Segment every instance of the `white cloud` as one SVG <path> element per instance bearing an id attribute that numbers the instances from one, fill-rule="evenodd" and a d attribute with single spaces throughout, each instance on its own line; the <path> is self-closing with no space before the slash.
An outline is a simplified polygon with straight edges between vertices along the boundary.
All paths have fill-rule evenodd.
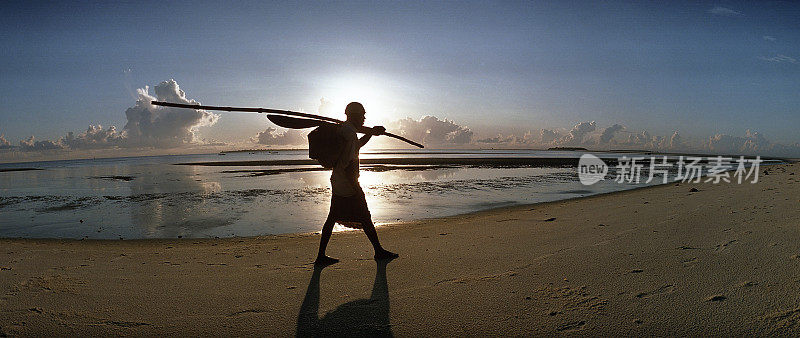
<path id="1" fill-rule="evenodd" d="M 566 136 L 559 141 L 559 145 L 572 146 L 576 146 L 587 145 L 585 138 L 586 135 L 596 130 L 596 123 L 593 121 L 590 122 L 581 122 L 575 125 Z"/>
<path id="2" fill-rule="evenodd" d="M 276 128 L 268 127 L 265 131 L 259 132 L 257 136 L 249 140 L 254 143 L 266 145 L 281 146 L 293 145 L 298 146 L 306 146 L 307 142 L 306 133 L 298 130 L 289 129 L 279 133 Z"/>
<path id="3" fill-rule="evenodd" d="M 770 62 L 778 63 L 782 63 L 786 62 L 787 63 L 797 64 L 798 62 L 795 58 L 787 56 L 782 54 L 778 54 L 777 56 L 769 57 L 759 57 L 759 59 Z"/>
<path id="4" fill-rule="evenodd" d="M 602 134 L 600 136 L 600 143 L 604 143 L 602 144 L 608 143 L 613 139 L 616 133 L 625 129 L 625 127 L 619 124 L 615 124 L 603 130 Z"/>
<path id="5" fill-rule="evenodd" d="M 647 131 L 627 132 L 627 128 L 621 124 L 614 124 L 608 127 L 600 129 L 595 122 L 579 122 L 567 133 L 561 133 L 557 130 L 545 129 L 540 129 L 538 138 L 534 138 L 529 130 L 523 137 L 501 134 L 497 136 L 476 140 L 477 144 L 491 144 L 495 146 L 518 146 L 522 145 L 534 148 L 547 148 L 557 146 L 584 147 L 592 149 L 605 150 L 622 147 L 626 148 L 656 151 L 692 151 L 703 148 L 700 146 L 689 146 L 676 130 L 670 137 L 654 135 Z M 623 133 L 627 133 L 627 137 L 621 137 Z"/>
<path id="6" fill-rule="evenodd" d="M 392 122 L 386 127 L 390 130 L 397 130 L 403 136 L 426 145 L 462 145 L 472 143 L 473 132 L 468 127 L 459 125 L 452 121 L 445 119 L 440 121 L 437 117 L 431 116 L 426 116 L 418 120 L 408 118 Z"/>
<path id="7" fill-rule="evenodd" d="M 635 149 L 664 152 L 695 152 L 706 151 L 716 154 L 735 154 L 773 156 L 800 157 L 800 144 L 784 145 L 770 142 L 758 133 L 748 131 L 744 137 L 739 137 L 721 134 L 710 137 L 708 141 L 686 139 L 676 130 L 667 136 L 651 134 L 647 129 L 629 133 L 623 124 L 616 124 L 600 129 L 593 120 L 576 123 L 568 132 L 560 132 L 554 129 L 540 129 L 537 137 L 529 130 L 521 136 L 513 134 L 499 134 L 495 136 L 479 138 L 467 143 L 459 143 L 465 145 L 500 147 L 515 147 L 546 148 L 556 146 L 586 147 L 590 149 L 605 150 L 617 148 Z M 442 120 L 429 116 L 417 121 L 410 118 L 399 121 L 393 128 L 401 134 L 412 139 L 423 140 L 438 139 L 437 145 L 457 145 L 453 142 L 448 143 L 447 135 L 456 130 L 469 130 L 453 121 Z M 437 126 L 444 125 L 448 128 L 427 128 L 432 125 Z"/>
<path id="8" fill-rule="evenodd" d="M 539 129 L 538 136 L 534 136 L 533 131 L 527 131 L 521 136 L 512 134 L 508 135 L 499 134 L 493 137 L 478 139 L 475 143 L 480 143 L 510 146 L 519 146 L 524 145 L 532 147 L 545 148 L 559 146 L 586 147 L 596 145 L 601 146 L 610 143 L 617 133 L 625 129 L 622 125 L 616 124 L 604 129 L 602 132 L 598 132 L 596 122 L 592 121 L 586 121 L 578 123 L 571 128 L 569 132 L 563 133 L 553 129 Z"/>
<path id="9" fill-rule="evenodd" d="M 317 114 L 325 116 L 332 116 L 336 114 L 337 113 L 335 105 L 329 100 L 323 97 L 321 98 L 320 99 L 320 104 L 317 111 Z"/>
<path id="10" fill-rule="evenodd" d="M 630 134 L 626 143 L 628 145 L 638 145 L 643 146 L 648 144 L 651 143 L 651 136 L 648 131 L 645 130 L 638 133 L 636 133 Z"/>
<path id="11" fill-rule="evenodd" d="M 768 140 L 760 133 L 747 130 L 743 137 L 724 134 L 720 134 L 710 137 L 705 147 L 712 152 L 723 154 L 769 155 L 773 156 L 800 157 L 800 144 L 787 145 L 774 143 Z"/>
<path id="12" fill-rule="evenodd" d="M 20 141 L 20 146 L 21 150 L 26 151 L 36 151 L 47 150 L 62 149 L 65 147 L 61 144 L 60 140 L 55 142 L 50 140 L 36 141 L 34 136 L 30 136 L 28 139 Z"/>
<path id="13" fill-rule="evenodd" d="M 775 42 L 777 39 L 775 37 L 766 35 L 762 37 L 764 38 L 763 39 L 768 41 Z"/>
<path id="14" fill-rule="evenodd" d="M 780 156 L 800 156 L 800 144 L 785 145 L 773 143 L 765 139 L 761 134 L 748 131 L 744 137 L 719 134 L 702 141 L 684 140 L 676 130 L 669 136 L 652 135 L 647 131 L 628 132 L 626 127 L 619 123 L 599 129 L 595 121 L 585 121 L 577 123 L 570 129 L 538 129 L 538 133 L 529 130 L 523 134 L 498 134 L 494 136 L 477 138 L 471 129 L 454 121 L 431 116 L 425 116 L 420 119 L 406 118 L 389 123 L 387 127 L 390 131 L 432 147 L 465 147 L 474 146 L 546 148 L 554 146 L 573 146 L 602 150 L 617 147 L 628 147 L 634 149 L 681 152 L 702 150 L 714 153 L 737 154 L 752 154 Z M 207 111 L 153 106 L 149 101 L 156 100 L 193 104 L 198 102 L 188 99 L 173 79 L 154 86 L 155 97 L 150 95 L 147 87 L 139 89 L 136 104 L 126 110 L 128 122 L 121 131 L 113 126 L 105 128 L 99 125 L 90 125 L 85 131 L 78 134 L 71 132 L 55 141 L 45 140 L 36 140 L 33 136 L 20 142 L 17 148 L 0 134 L 0 149 L 18 149 L 24 152 L 66 149 L 88 149 L 92 150 L 126 148 L 172 151 L 176 148 L 189 149 L 193 146 L 224 146 L 224 144 L 206 140 L 200 141 L 196 132 L 198 127 L 213 125 L 220 117 Z M 248 140 L 253 143 L 275 146 L 305 146 L 307 130 L 284 130 L 270 127 Z M 332 115 L 331 101 L 321 98 L 318 112 Z M 763 59 L 768 61 L 797 63 L 796 59 L 783 55 Z"/>
<path id="15" fill-rule="evenodd" d="M 743 13 L 724 7 L 719 6 L 715 6 L 715 7 L 709 10 L 708 12 L 713 15 L 729 17 L 743 17 L 744 15 Z"/>
<path id="16" fill-rule="evenodd" d="M 122 131 L 118 131 L 114 125 L 104 130 L 101 125 L 90 125 L 85 132 L 76 135 L 72 132 L 68 132 L 65 136 L 55 141 L 45 140 L 36 142 L 33 137 L 20 142 L 20 148 L 25 151 L 60 149 L 66 148 L 73 149 L 134 148 L 149 147 L 161 149 L 173 148 L 201 144 L 197 139 L 196 131 L 198 127 L 214 125 L 220 116 L 203 110 L 196 110 L 180 108 L 156 106 L 152 105 L 151 101 L 156 100 L 176 103 L 199 104 L 196 100 L 188 100 L 174 79 L 162 82 L 154 87 L 156 97 L 149 95 L 149 86 L 138 90 L 138 98 L 134 106 L 126 110 L 127 123 Z"/>
<path id="17" fill-rule="evenodd" d="M 676 150 L 685 149 L 686 145 L 684 141 L 677 130 L 676 130 L 670 138 L 669 145 L 669 149 L 672 150 Z"/>
<path id="18" fill-rule="evenodd" d="M 520 137 L 513 135 L 504 136 L 500 133 L 498 136 L 481 139 L 474 141 L 478 143 L 493 144 L 516 145 L 521 145 L 530 143 L 530 141 L 524 137 Z M 524 135 L 529 136 L 530 134 L 529 132 Z"/>
<path id="19" fill-rule="evenodd" d="M 0 134 L 0 149 L 9 149 L 12 147 L 11 142 L 5 139 L 4 135 Z"/>
<path id="20" fill-rule="evenodd" d="M 543 144 L 550 144 L 554 142 L 559 136 L 558 132 L 554 130 L 546 129 L 541 129 L 540 132 L 540 142 Z"/>
<path id="21" fill-rule="evenodd" d="M 156 98 L 148 94 L 148 87 L 138 90 L 139 97 L 134 107 L 128 108 L 125 113 L 128 120 L 124 128 L 125 143 L 129 146 L 148 146 L 160 148 L 167 148 L 176 147 L 197 142 L 196 137 L 196 131 L 198 127 L 214 125 L 220 116 L 203 110 L 155 106 L 149 102 L 156 99 L 167 102 L 191 104 L 200 104 L 196 101 L 187 99 L 184 91 L 180 89 L 175 80 L 167 80 L 154 87 Z"/>
<path id="22" fill-rule="evenodd" d="M 125 139 L 121 133 L 117 132 L 116 127 L 112 126 L 104 130 L 101 125 L 94 126 L 90 125 L 85 132 L 82 133 L 75 136 L 73 132 L 69 132 L 66 136 L 61 139 L 61 143 L 72 149 L 80 149 L 107 148 L 113 146 L 119 146 L 123 144 Z"/>
<path id="23" fill-rule="evenodd" d="M 460 146 L 473 144 L 473 133 L 468 127 L 459 125 L 453 121 L 445 119 L 441 120 L 433 116 L 426 116 L 418 120 L 409 117 L 404 119 L 389 122 L 386 126 L 389 132 L 395 133 L 428 146 L 442 147 L 453 146 Z M 279 132 L 277 128 L 269 127 L 254 137 L 250 138 L 250 142 L 266 145 L 281 146 L 307 146 L 307 131 L 289 129 Z M 320 102 L 320 112 L 331 114 L 332 111 L 325 110 L 330 106 L 330 101 L 323 98 Z M 380 138 L 370 144 L 390 147 L 394 143 L 385 138 Z M 476 142 L 492 142 L 487 139 Z"/>
<path id="24" fill-rule="evenodd" d="M 657 135 L 651 135 L 647 130 L 640 131 L 642 132 L 630 134 L 626 142 L 621 144 L 638 149 L 658 151 L 670 150 L 669 143 L 671 139 L 669 140 L 663 136 Z"/>

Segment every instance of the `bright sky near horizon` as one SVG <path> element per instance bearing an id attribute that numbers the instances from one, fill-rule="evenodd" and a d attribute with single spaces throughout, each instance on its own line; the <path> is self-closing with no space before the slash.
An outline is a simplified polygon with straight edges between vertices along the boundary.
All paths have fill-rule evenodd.
<path id="1" fill-rule="evenodd" d="M 322 97 L 337 111 L 352 99 L 364 102 L 372 123 L 431 115 L 456 121 L 484 137 L 549 128 L 569 129 L 580 121 L 597 121 L 598 125 L 623 124 L 627 129 L 669 136 L 677 129 L 685 136 L 703 138 L 718 134 L 743 135 L 747 129 L 760 132 L 774 142 L 800 143 L 800 3 L 775 1 L 651 2 L 614 1 L 456 2 L 443 1 L 407 2 L 361 1 L 335 2 L 189 1 L 83 2 L 4 1 L 0 6 L 0 131 L 13 145 L 34 134 L 37 139 L 56 139 L 71 131 L 79 134 L 89 125 L 117 126 L 120 130 L 127 122 L 125 111 L 136 103 L 136 89 L 175 79 L 188 98 L 210 105 L 256 106 L 317 112 Z M 265 129 L 263 116 L 222 114 L 216 124 L 199 130 L 204 139 L 237 143 Z"/>

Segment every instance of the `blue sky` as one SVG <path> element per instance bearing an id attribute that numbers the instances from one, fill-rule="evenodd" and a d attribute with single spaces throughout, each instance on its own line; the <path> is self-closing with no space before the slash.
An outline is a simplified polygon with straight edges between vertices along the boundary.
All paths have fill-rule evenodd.
<path id="1" fill-rule="evenodd" d="M 598 125 L 624 124 L 627 129 L 667 135 L 678 129 L 685 137 L 706 138 L 717 133 L 741 135 L 750 128 L 779 143 L 800 142 L 800 18 L 800 4 L 793 2 L 593 2 L 303 2 L 299 3 L 227 2 L 66 2 L 4 1 L 0 13 L 0 133 L 14 144 L 32 134 L 41 139 L 57 139 L 69 131 L 82 132 L 89 124 L 115 125 L 120 130 L 126 123 L 125 110 L 136 102 L 136 89 L 174 78 L 189 98 L 205 104 L 255 106 L 316 112 L 323 97 L 341 105 L 354 98 L 365 102 L 375 124 L 399 118 L 429 115 L 450 119 L 484 135 L 520 133 L 541 128 L 570 128 L 580 121 L 597 121 Z M 214 126 L 200 129 L 203 138 L 235 143 L 266 129 L 262 116 L 224 114 Z"/>

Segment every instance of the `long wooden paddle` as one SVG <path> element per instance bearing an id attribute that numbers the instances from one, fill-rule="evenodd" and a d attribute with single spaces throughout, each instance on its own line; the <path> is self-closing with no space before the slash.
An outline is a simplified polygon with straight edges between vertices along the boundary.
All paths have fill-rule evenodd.
<path id="1" fill-rule="evenodd" d="M 246 112 L 263 113 L 284 115 L 300 117 L 334 123 L 344 123 L 344 121 L 328 117 L 312 114 L 282 110 L 262 108 L 228 107 L 173 103 L 160 101 L 151 101 L 151 104 L 155 105 L 182 108 L 197 109 L 213 110 L 233 112 Z M 422 144 L 410 140 L 398 135 L 386 132 L 380 135 L 388 136 L 405 142 L 420 148 L 425 148 Z M 366 134 L 373 134 L 372 128 L 363 126 L 357 128 L 358 132 Z M 304 127 L 299 129 L 310 128 L 308 127 Z"/>
<path id="2" fill-rule="evenodd" d="M 267 117 L 274 124 L 284 128 L 295 129 L 303 129 L 316 127 L 320 126 L 324 124 L 333 124 L 330 122 L 322 121 L 320 120 L 299 118 L 281 115 L 272 114 L 268 114 Z"/>

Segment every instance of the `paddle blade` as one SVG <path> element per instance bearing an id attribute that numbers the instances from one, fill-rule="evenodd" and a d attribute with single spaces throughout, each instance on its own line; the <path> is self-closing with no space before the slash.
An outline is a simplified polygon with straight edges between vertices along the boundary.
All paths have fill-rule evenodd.
<path id="1" fill-rule="evenodd" d="M 295 129 L 303 129 L 317 127 L 324 124 L 329 124 L 329 122 L 322 121 L 310 119 L 292 117 L 280 115 L 268 114 L 267 117 L 271 122 L 279 126 L 284 128 Z"/>

